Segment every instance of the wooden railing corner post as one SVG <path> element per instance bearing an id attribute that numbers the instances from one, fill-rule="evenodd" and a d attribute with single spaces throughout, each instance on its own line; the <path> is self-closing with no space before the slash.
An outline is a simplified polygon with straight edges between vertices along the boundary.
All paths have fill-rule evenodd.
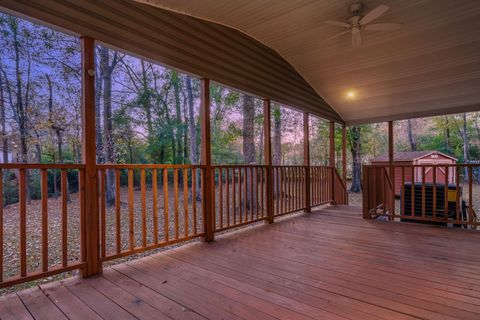
<path id="1" fill-rule="evenodd" d="M 210 117 L 210 80 L 202 77 L 201 82 L 201 101 L 200 110 L 201 132 L 201 163 L 204 167 L 204 178 L 202 182 L 202 191 L 203 195 L 202 208 L 204 223 L 204 229 L 205 233 L 204 240 L 211 243 L 214 239 L 214 225 L 215 205 L 213 202 L 213 194 L 215 191 L 215 185 L 214 178 L 212 174 L 211 153 L 211 140 Z"/>
<path id="2" fill-rule="evenodd" d="M 82 51 L 82 136 L 82 159 L 85 166 L 85 184 L 84 202 L 85 211 L 84 228 L 85 232 L 81 236 L 85 237 L 85 248 L 80 248 L 84 250 L 86 266 L 82 271 L 80 276 L 84 277 L 102 273 L 102 265 L 100 257 L 100 250 L 98 196 L 98 183 L 96 165 L 96 152 L 95 95 L 95 81 L 94 77 L 95 63 L 95 44 L 94 39 L 87 37 L 81 37 Z"/>

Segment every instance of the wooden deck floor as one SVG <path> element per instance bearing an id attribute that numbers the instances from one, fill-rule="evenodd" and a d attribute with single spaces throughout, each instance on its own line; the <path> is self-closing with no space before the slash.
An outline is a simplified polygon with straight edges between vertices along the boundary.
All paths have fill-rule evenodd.
<path id="1" fill-rule="evenodd" d="M 480 319 L 480 233 L 474 231 L 446 229 L 440 227 L 362 220 L 359 212 L 346 207 L 329 207 L 308 215 L 303 215 L 280 222 L 222 236 L 215 243 L 190 245 L 106 269 L 103 275 L 87 279 L 72 279 L 27 290 L 0 299 L 0 319 L 221 319 L 476 319 Z"/>

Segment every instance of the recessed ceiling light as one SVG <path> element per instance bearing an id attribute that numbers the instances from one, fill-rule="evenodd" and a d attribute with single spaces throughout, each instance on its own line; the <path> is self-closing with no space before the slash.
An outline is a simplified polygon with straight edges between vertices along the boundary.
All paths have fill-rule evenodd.
<path id="1" fill-rule="evenodd" d="M 356 92 L 352 90 L 350 90 L 346 92 L 346 98 L 350 100 L 355 99 L 356 95 Z"/>

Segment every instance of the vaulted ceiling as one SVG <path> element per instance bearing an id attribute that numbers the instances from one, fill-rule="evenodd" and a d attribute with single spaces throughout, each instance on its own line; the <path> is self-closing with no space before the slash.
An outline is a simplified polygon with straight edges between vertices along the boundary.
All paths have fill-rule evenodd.
<path id="1" fill-rule="evenodd" d="M 274 50 L 289 62 L 326 101 L 350 124 L 480 110 L 480 0 L 363 0 L 365 13 L 380 4 L 386 4 L 392 8 L 375 22 L 397 22 L 402 24 L 401 30 L 389 32 L 363 32 L 363 46 L 354 49 L 351 44 L 351 36 L 347 34 L 330 40 L 325 40 L 342 31 L 339 27 L 324 24 L 326 20 L 347 20 L 350 14 L 348 8 L 353 0 L 258 0 L 242 1 L 220 0 L 140 0 L 155 6 L 229 26 L 247 34 Z M 356 94 L 352 100 L 346 96 L 351 91 Z"/>

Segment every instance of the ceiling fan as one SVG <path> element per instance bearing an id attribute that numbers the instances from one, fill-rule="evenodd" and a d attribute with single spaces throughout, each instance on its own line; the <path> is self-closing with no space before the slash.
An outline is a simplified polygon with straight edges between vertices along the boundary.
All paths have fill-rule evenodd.
<path id="1" fill-rule="evenodd" d="M 382 16 L 382 15 L 391 8 L 386 5 L 382 4 L 373 9 L 365 15 L 360 14 L 364 6 L 359 2 L 354 2 L 349 7 L 352 16 L 345 22 L 329 20 L 324 22 L 327 24 L 345 28 L 346 30 L 325 40 L 327 41 L 336 38 L 345 34 L 352 33 L 352 44 L 354 48 L 358 48 L 362 42 L 361 31 L 394 31 L 399 29 L 402 25 L 398 23 L 378 23 L 372 24 L 370 23 Z"/>

